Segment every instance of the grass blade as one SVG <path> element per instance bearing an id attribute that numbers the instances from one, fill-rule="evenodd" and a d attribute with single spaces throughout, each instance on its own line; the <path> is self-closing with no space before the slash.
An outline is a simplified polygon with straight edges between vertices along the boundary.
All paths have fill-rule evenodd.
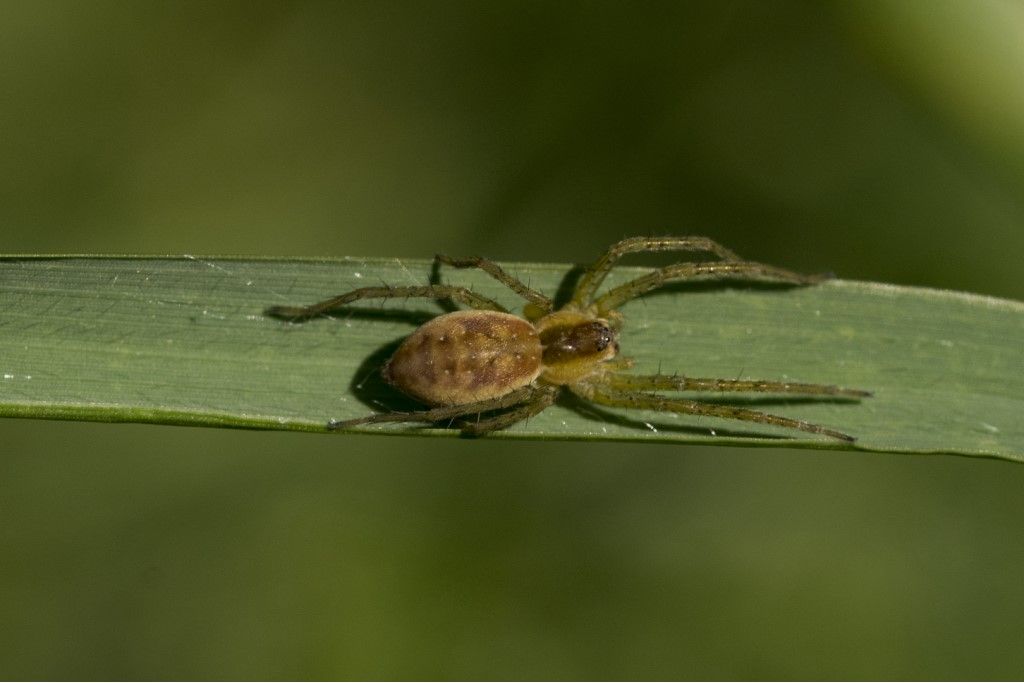
<path id="1" fill-rule="evenodd" d="M 6 257 L 0 260 L 0 416 L 144 422 L 320 431 L 330 419 L 354 418 L 385 406 L 407 409 L 411 404 L 381 383 L 375 370 L 395 345 L 419 323 L 444 310 L 439 303 L 422 300 L 371 303 L 348 314 L 298 325 L 270 319 L 261 314 L 267 305 L 308 303 L 366 284 L 423 284 L 432 274 L 429 262 L 388 259 L 292 260 L 177 257 Z M 915 453 L 947 453 L 1024 460 L 1024 304 L 960 293 L 835 280 L 816 287 L 677 286 L 625 305 L 622 353 L 637 359 L 637 373 L 672 372 L 694 376 L 771 379 L 837 384 L 874 391 L 875 396 L 862 402 L 825 402 L 734 395 L 728 402 L 823 424 L 859 437 L 852 446 L 750 424 L 635 411 L 611 411 L 573 403 L 559 404 L 526 423 L 488 438 L 591 439 L 766 446 L 789 446 Z M 512 264 L 507 269 L 543 292 L 565 288 L 568 265 Z M 442 276 L 519 309 L 516 296 L 479 272 L 445 270 Z M 453 434 L 448 430 L 382 424 L 365 431 L 410 434 Z M 645 269 L 619 268 L 608 284 L 632 278 Z"/>

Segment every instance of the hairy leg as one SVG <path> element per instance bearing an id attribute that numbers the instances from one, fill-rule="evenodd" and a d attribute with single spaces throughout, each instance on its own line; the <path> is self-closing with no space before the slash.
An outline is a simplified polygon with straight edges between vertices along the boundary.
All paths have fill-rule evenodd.
<path id="1" fill-rule="evenodd" d="M 816 424 L 738 407 L 705 403 L 683 399 L 669 398 L 653 394 L 606 389 L 591 385 L 570 387 L 573 392 L 599 405 L 708 416 L 759 423 L 797 430 L 826 436 L 848 442 L 856 441 L 854 437 Z"/>
<path id="2" fill-rule="evenodd" d="M 265 314 L 274 317 L 295 321 L 303 321 L 333 312 L 356 301 L 364 299 L 423 298 L 440 300 L 451 299 L 475 309 L 490 310 L 508 312 L 505 308 L 496 302 L 473 292 L 464 287 L 444 285 L 424 285 L 422 286 L 403 286 L 395 287 L 387 286 L 365 287 L 307 306 L 286 306 L 278 305 L 267 308 Z"/>
<path id="3" fill-rule="evenodd" d="M 686 377 L 675 375 L 636 375 L 612 373 L 606 376 L 609 385 L 613 390 L 628 391 L 688 391 L 711 392 L 744 392 L 806 395 L 811 396 L 829 396 L 856 398 L 871 397 L 871 392 L 828 385 L 766 380 L 748 380 Z"/>
<path id="4" fill-rule="evenodd" d="M 333 430 L 342 429 L 357 425 L 390 422 L 411 422 L 434 423 L 507 408 L 531 401 L 536 398 L 541 388 L 532 386 L 523 387 L 501 397 L 485 401 L 449 406 L 441 406 L 417 411 L 376 413 L 364 417 L 347 420 L 331 420 L 328 424 L 328 428 Z"/>
<path id="5" fill-rule="evenodd" d="M 784 269 L 754 262 L 740 261 L 726 261 L 722 262 L 687 262 L 670 265 L 659 269 L 609 290 L 593 301 L 593 308 L 599 316 L 615 310 L 628 301 L 670 282 L 709 280 L 736 278 L 751 281 L 778 282 L 796 285 L 808 285 L 822 281 L 825 276 L 815 275 L 808 276 Z"/>
<path id="6" fill-rule="evenodd" d="M 611 246 L 605 254 L 589 267 L 579 280 L 571 303 L 580 309 L 588 306 L 600 285 L 613 267 L 622 257 L 630 253 L 676 251 L 710 253 L 724 261 L 738 261 L 739 257 L 733 252 L 707 237 L 695 236 L 671 236 L 667 237 L 635 237 L 625 239 Z"/>
<path id="7" fill-rule="evenodd" d="M 445 255 L 439 254 L 434 257 L 439 262 L 457 268 L 478 268 L 508 287 L 545 313 L 550 312 L 554 306 L 550 298 L 530 287 L 517 278 L 509 274 L 493 261 L 481 257 L 453 258 Z"/>
<path id="8" fill-rule="evenodd" d="M 504 429 L 538 414 L 553 404 L 558 393 L 557 387 L 546 387 L 547 391 L 541 392 L 531 401 L 483 420 L 471 421 L 466 420 L 462 424 L 462 431 L 466 434 L 477 436 Z"/>

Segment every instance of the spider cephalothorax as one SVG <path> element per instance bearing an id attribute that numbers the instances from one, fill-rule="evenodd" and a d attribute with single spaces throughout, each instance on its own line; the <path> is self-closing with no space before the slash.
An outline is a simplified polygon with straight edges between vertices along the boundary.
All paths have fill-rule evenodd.
<path id="1" fill-rule="evenodd" d="M 510 426 L 548 408 L 563 389 L 600 405 L 703 415 L 769 424 L 851 441 L 849 435 L 811 423 L 733 406 L 697 401 L 655 393 L 669 391 L 753 392 L 861 398 L 871 393 L 829 385 L 773 381 L 697 378 L 674 375 L 636 375 L 626 372 L 632 362 L 619 356 L 618 330 L 622 321 L 617 309 L 622 304 L 668 282 L 730 278 L 776 281 L 798 285 L 814 284 L 821 278 L 744 260 L 706 237 L 637 237 L 618 242 L 581 275 L 569 302 L 555 311 L 552 300 L 513 277 L 491 261 L 477 257 L 460 260 L 438 255 L 438 261 L 459 268 L 478 267 L 528 300 L 524 318 L 512 314 L 496 302 L 462 287 L 447 285 L 361 288 L 307 307 L 273 306 L 266 313 L 293 321 L 306 320 L 368 298 L 418 297 L 455 300 L 471 308 L 437 316 L 415 330 L 384 365 L 381 373 L 388 383 L 429 407 L 421 411 L 379 413 L 352 420 L 329 422 L 332 429 L 377 422 L 458 422 L 465 433 L 482 434 Z M 700 251 L 719 257 L 717 261 L 682 262 L 660 268 L 597 296 L 597 289 L 617 261 L 625 254 L 645 251 Z"/>

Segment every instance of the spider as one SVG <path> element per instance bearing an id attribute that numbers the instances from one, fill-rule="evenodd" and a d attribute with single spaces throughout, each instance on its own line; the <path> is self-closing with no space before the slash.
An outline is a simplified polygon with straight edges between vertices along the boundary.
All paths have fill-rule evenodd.
<path id="1" fill-rule="evenodd" d="M 752 392 L 827 397 L 863 398 L 871 392 L 828 385 L 765 380 L 698 378 L 665 374 L 637 375 L 626 372 L 634 363 L 619 355 L 619 331 L 624 320 L 617 309 L 625 303 L 670 282 L 724 279 L 728 278 L 808 285 L 821 281 L 824 276 L 810 276 L 744 259 L 705 236 L 631 237 L 614 244 L 580 276 L 568 302 L 556 310 L 552 299 L 517 279 L 490 260 L 479 257 L 458 259 L 438 254 L 435 261 L 456 268 L 479 268 L 526 300 L 523 317 L 514 315 L 500 304 L 465 287 L 443 284 L 365 287 L 307 306 L 271 306 L 265 313 L 297 323 L 332 312 L 359 300 L 416 297 L 459 302 L 469 308 L 432 317 L 405 339 L 382 368 L 382 376 L 389 384 L 428 407 L 419 411 L 378 413 L 350 420 L 330 420 L 328 429 L 341 429 L 362 424 L 390 422 L 457 423 L 466 435 L 482 435 L 514 425 L 547 409 L 564 391 L 601 406 L 643 409 L 755 422 L 806 432 L 848 442 L 855 441 L 853 436 L 813 423 L 743 408 L 664 395 L 657 392 Z M 673 263 L 598 294 L 598 289 L 615 264 L 627 253 L 667 251 L 702 252 L 718 260 Z"/>

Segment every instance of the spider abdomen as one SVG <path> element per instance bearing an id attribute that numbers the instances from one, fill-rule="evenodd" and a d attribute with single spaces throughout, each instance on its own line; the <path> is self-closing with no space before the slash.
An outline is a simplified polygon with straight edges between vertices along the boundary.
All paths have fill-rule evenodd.
<path id="1" fill-rule="evenodd" d="M 475 310 L 454 312 L 439 316 L 425 323 L 404 340 L 381 371 L 385 379 L 402 392 L 429 405 L 442 406 L 464 404 L 498 398 L 533 382 L 540 375 L 542 368 L 542 349 L 540 339 L 534 326 L 526 320 L 507 313 Z"/>

